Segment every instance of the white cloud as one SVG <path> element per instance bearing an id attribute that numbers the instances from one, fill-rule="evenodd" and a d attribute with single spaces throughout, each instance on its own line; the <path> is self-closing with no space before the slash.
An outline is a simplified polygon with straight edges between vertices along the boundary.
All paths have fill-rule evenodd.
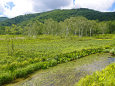
<path id="1" fill-rule="evenodd" d="M 2 15 L 6 16 L 11 18 L 16 16 L 25 14 L 32 13 L 40 12 L 47 11 L 55 9 L 68 8 L 72 8 L 72 4 L 73 6 L 72 1 L 73 0 L 0 0 L 0 12 L 2 12 Z M 15 6 L 11 9 L 9 9 L 5 7 L 6 3 L 8 3 L 9 2 L 13 2 Z"/>
<path id="2" fill-rule="evenodd" d="M 0 10 L 2 13 L 2 15 L 9 17 L 14 17 L 19 15 L 23 15 L 24 14 L 33 12 L 33 8 L 32 1 L 30 0 L 0 0 Z M 15 6 L 11 9 L 6 8 L 5 6 L 7 2 L 13 2 Z"/>
<path id="3" fill-rule="evenodd" d="M 0 0 L 0 16 L 6 16 L 11 18 L 19 15 L 25 15 L 23 14 L 33 13 L 47 11 L 55 9 L 70 9 L 74 7 L 73 4 L 73 0 Z M 115 1 L 115 0 L 76 0 L 76 4 L 75 8 L 88 8 L 97 10 L 102 11 L 108 11 L 108 10 L 112 5 Z M 6 8 L 5 6 L 7 2 L 13 2 L 15 6 L 11 9 Z"/>
<path id="4" fill-rule="evenodd" d="M 4 17 L 4 15 L 0 15 L 0 17 Z"/>
<path id="5" fill-rule="evenodd" d="M 33 0 L 34 4 L 33 3 L 34 7 L 34 11 L 38 11 L 36 12 L 41 11 L 46 11 L 55 9 L 68 8 L 68 9 L 73 7 L 73 1 L 71 0 Z"/>
<path id="6" fill-rule="evenodd" d="M 108 10 L 112 5 L 115 1 L 115 0 L 76 0 L 76 7 L 79 8 L 88 8 L 97 10 L 102 11 L 108 11 Z"/>

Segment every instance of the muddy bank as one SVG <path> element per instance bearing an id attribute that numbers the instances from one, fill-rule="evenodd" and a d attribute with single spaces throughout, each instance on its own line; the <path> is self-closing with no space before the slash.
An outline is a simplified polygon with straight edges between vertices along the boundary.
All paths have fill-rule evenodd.
<path id="1" fill-rule="evenodd" d="M 14 83 L 7 86 L 71 86 L 73 85 L 83 77 L 87 75 L 87 74 L 91 74 L 96 71 L 99 70 L 101 70 L 111 63 L 115 62 L 115 58 L 107 58 L 111 56 L 108 54 L 96 54 L 94 55 L 86 56 L 86 57 L 70 62 L 62 64 L 60 64 L 57 66 L 44 70 L 39 71 L 32 75 L 28 78 L 24 80 L 19 81 L 18 83 Z"/>

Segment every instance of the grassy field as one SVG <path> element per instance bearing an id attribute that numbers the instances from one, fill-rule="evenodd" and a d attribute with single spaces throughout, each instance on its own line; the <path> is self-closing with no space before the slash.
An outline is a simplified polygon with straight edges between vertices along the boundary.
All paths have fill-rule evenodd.
<path id="1" fill-rule="evenodd" d="M 96 53 L 102 52 L 104 49 L 109 48 L 115 43 L 114 39 L 100 39 L 84 37 L 83 38 L 73 37 L 63 38 L 56 36 L 46 36 L 46 35 L 35 37 L 19 36 L 15 36 L 4 35 L 0 36 L 0 76 L 0 85 L 2 85 L 18 78 L 25 77 L 29 74 L 30 74 L 37 70 L 42 69 L 46 69 L 46 68 L 54 66 L 58 64 L 74 60 L 75 59 L 81 58 L 81 57 Z"/>

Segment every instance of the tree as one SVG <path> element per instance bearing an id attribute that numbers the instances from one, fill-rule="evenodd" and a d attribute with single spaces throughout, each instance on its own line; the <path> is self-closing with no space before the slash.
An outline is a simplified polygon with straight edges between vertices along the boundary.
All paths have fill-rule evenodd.
<path id="1" fill-rule="evenodd" d="M 56 35 L 58 32 L 58 24 L 59 26 L 58 22 L 51 19 L 46 19 L 48 20 L 45 20 L 44 24 L 44 28 L 43 33 L 46 34 Z"/>
<path id="2" fill-rule="evenodd" d="M 104 34 L 108 32 L 108 28 L 109 28 L 106 22 L 100 22 L 98 28 L 99 26 L 100 32 L 100 33 Z"/>
<path id="3" fill-rule="evenodd" d="M 23 30 L 24 31 L 21 26 L 17 26 L 16 31 L 16 35 L 23 34 Z"/>
<path id="4" fill-rule="evenodd" d="M 24 30 L 24 34 L 27 34 L 30 38 L 31 36 L 36 37 L 37 35 L 41 35 L 43 33 L 42 28 L 43 30 L 43 24 L 41 22 L 37 21 L 32 21 L 30 22 L 25 26 L 23 32 Z"/>
<path id="5" fill-rule="evenodd" d="M 10 28 L 11 27 L 7 26 L 5 28 L 5 33 L 8 34 L 10 33 Z"/>
<path id="6" fill-rule="evenodd" d="M 94 20 L 88 20 L 88 26 L 87 24 L 88 28 L 90 38 L 93 34 L 96 34 L 93 32 L 97 31 L 97 22 Z"/>
<path id="7" fill-rule="evenodd" d="M 115 20 L 113 21 L 106 22 L 108 23 L 108 28 L 109 26 L 108 30 L 109 29 L 108 31 L 110 34 L 115 33 Z"/>
<path id="8" fill-rule="evenodd" d="M 14 35 L 14 33 L 15 35 L 17 31 L 16 30 L 17 26 L 14 24 L 13 23 L 10 29 L 10 34 Z"/>

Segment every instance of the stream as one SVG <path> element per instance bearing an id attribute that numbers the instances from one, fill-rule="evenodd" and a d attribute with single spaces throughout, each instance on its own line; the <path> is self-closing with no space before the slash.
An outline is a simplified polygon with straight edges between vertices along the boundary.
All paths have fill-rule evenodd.
<path id="1" fill-rule="evenodd" d="M 108 65 L 115 62 L 115 58 L 112 57 L 108 54 L 95 54 L 93 55 L 87 56 L 74 61 L 69 62 L 57 65 L 58 66 L 52 67 L 50 68 L 45 70 L 41 70 L 37 72 L 36 72 L 28 77 L 27 79 L 20 80 L 20 81 L 9 84 L 6 86 L 72 86 L 82 78 L 86 76 L 87 75 L 89 75 L 96 71 L 99 71 L 103 69 Z"/>

